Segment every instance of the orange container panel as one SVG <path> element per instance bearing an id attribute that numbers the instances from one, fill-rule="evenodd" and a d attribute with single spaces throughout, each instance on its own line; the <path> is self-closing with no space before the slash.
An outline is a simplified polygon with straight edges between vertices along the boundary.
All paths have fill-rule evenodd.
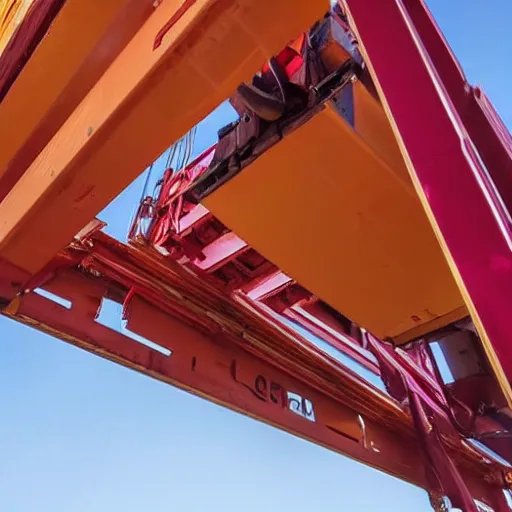
<path id="1" fill-rule="evenodd" d="M 204 205 L 232 230 L 286 273 L 331 305 L 379 337 L 404 342 L 465 316 L 467 312 L 454 280 L 412 185 L 390 127 L 378 102 L 359 84 L 355 84 L 355 130 L 330 106 L 283 140 L 228 182 L 205 198 Z"/>

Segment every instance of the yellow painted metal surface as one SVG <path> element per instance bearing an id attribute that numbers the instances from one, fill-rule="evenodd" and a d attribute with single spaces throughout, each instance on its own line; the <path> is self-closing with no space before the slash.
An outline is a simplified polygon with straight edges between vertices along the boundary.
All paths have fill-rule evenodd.
<path id="1" fill-rule="evenodd" d="M 204 205 L 237 234 L 289 275 L 338 310 L 378 336 L 404 342 L 467 315 L 463 301 L 413 187 L 386 117 L 379 104 L 359 83 L 355 92 L 356 132 L 330 107 L 286 138 L 204 200 Z"/>
<path id="2" fill-rule="evenodd" d="M 156 35 L 182 4 L 180 0 L 166 0 L 160 4 L 37 157 L 0 205 L 0 255 L 30 272 L 36 272 L 81 229 L 172 143 L 195 125 L 233 92 L 240 82 L 251 77 L 270 56 L 278 52 L 285 44 L 322 17 L 329 7 L 328 1 L 282 0 L 198 0 L 164 37 L 162 44 L 157 50 L 152 50 Z"/>
<path id="3" fill-rule="evenodd" d="M 151 0 L 106 0 L 99 2 L 79 0 L 67 0 L 52 24 L 51 29 L 38 45 L 0 105 L 0 180 L 11 171 L 17 176 L 22 174 L 75 108 L 121 50 L 154 10 Z"/>

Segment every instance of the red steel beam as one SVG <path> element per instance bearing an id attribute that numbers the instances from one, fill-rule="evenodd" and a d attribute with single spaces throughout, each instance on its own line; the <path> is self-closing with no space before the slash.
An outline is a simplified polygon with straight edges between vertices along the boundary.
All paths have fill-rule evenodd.
<path id="1" fill-rule="evenodd" d="M 175 318 L 162 312 L 138 296 L 130 299 L 128 329 L 172 351 L 168 356 L 98 323 L 95 319 L 101 307 L 102 299 L 112 293 L 101 279 L 91 279 L 75 271 L 71 271 L 46 284 L 45 289 L 72 303 L 70 310 L 33 292 L 24 296 L 15 314 L 6 314 L 10 317 L 55 336 L 88 351 L 284 430 L 415 484 L 425 486 L 423 466 L 414 440 L 395 433 L 372 421 L 365 420 L 363 429 L 358 413 L 352 409 L 254 356 L 222 340 L 213 340 Z M 0 293 L 5 293 L 10 284 L 4 273 Z"/>
<path id="2" fill-rule="evenodd" d="M 436 41 L 432 26 L 427 32 L 424 25 L 415 26 L 414 21 L 420 18 L 418 12 L 428 12 L 422 0 L 345 0 L 353 27 L 374 80 L 407 162 L 410 175 L 476 325 L 488 357 L 508 403 L 512 407 L 512 353 L 510 349 L 510 333 L 509 312 L 512 307 L 512 234 L 509 214 L 496 188 L 500 183 L 491 179 L 500 169 L 486 169 L 479 152 L 482 146 L 474 147 L 481 140 L 468 134 L 476 129 L 467 119 L 468 112 L 460 101 L 454 101 L 453 78 L 443 41 Z M 495 160 L 487 159 L 489 166 Z"/>
<path id="3" fill-rule="evenodd" d="M 211 216 L 211 214 L 205 207 L 199 204 L 187 214 L 182 217 L 179 222 L 179 229 L 177 233 L 182 236 L 186 235 L 191 228 L 195 225 L 204 220 L 209 216 Z"/>
<path id="4" fill-rule="evenodd" d="M 40 276 L 33 277 L 0 260 L 0 297 L 5 298 L 0 305 L 5 315 L 47 332 L 77 346 L 270 424 L 399 477 L 427 488 L 419 448 L 406 417 L 396 403 L 352 376 L 339 365 L 310 347 L 296 335 L 290 337 L 285 326 L 246 304 L 238 308 L 239 301 L 230 301 L 177 265 L 164 266 L 158 256 L 136 247 L 128 247 L 89 229 L 87 240 L 79 241 L 56 258 Z M 453 438 L 447 445 L 473 495 L 500 510 L 498 495 L 503 496 L 503 466 Z M 160 346 L 138 341 L 99 324 L 96 320 L 105 297 L 123 302 L 129 330 Z M 69 309 L 29 290 L 39 286 L 70 303 Z M 20 290 L 27 291 L 13 301 L 9 300 Z"/>
<path id="5" fill-rule="evenodd" d="M 378 376 L 380 372 L 378 366 L 368 350 L 364 349 L 349 337 L 334 330 L 314 316 L 309 314 L 304 309 L 300 308 L 289 308 L 284 311 L 283 315 L 308 330 L 313 334 L 329 344 L 334 348 L 347 355 Z"/>
<path id="6" fill-rule="evenodd" d="M 403 432 L 408 430 L 407 418 L 396 402 L 367 383 L 355 373 L 343 367 L 340 363 L 278 320 L 273 311 L 266 312 L 258 305 L 238 294 L 228 297 L 221 291 L 215 290 L 202 278 L 193 278 L 189 272 L 173 262 L 159 261 L 153 253 L 148 254 L 139 248 L 128 248 L 99 233 L 93 239 L 93 253 L 82 261 L 82 265 L 127 288 L 136 289 L 147 300 L 157 305 L 168 313 L 187 322 L 196 329 L 203 329 L 212 334 L 221 333 L 225 336 L 230 336 L 231 341 L 242 345 L 244 349 L 254 353 L 282 369 L 301 375 L 310 385 L 329 393 L 336 399 L 343 397 L 345 403 L 365 414 Z M 337 378 L 344 381 L 343 386 L 325 378 L 325 372 L 335 371 Z"/>
<path id="7" fill-rule="evenodd" d="M 247 243 L 242 240 L 232 232 L 228 232 L 217 239 L 213 242 L 202 249 L 203 258 L 196 258 L 193 263 L 201 270 L 209 272 L 214 272 L 227 261 L 243 252 L 248 248 Z"/>
<path id="8" fill-rule="evenodd" d="M 248 290 L 244 290 L 247 296 L 252 300 L 264 300 L 269 295 L 278 291 L 283 288 L 287 287 L 290 283 L 292 279 L 280 271 L 277 271 L 255 285 L 255 286 Z"/>

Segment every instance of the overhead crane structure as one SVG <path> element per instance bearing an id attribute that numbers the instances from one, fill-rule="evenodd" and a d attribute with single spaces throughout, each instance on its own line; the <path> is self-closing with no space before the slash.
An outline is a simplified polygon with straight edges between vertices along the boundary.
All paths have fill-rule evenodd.
<path id="1" fill-rule="evenodd" d="M 345 0 L 331 8 L 328 2 L 251 0 L 102 0 L 6 0 L 0 21 L 0 307 L 3 315 L 49 333 L 73 345 L 277 427 L 424 488 L 436 510 L 511 510 L 512 462 L 512 352 L 508 314 L 512 301 L 512 266 L 510 222 L 512 195 L 512 138 L 483 91 L 470 85 L 422 0 Z M 227 98 L 240 117 L 220 131 L 218 143 L 180 169 L 166 169 L 153 196 L 143 198 L 126 245 L 107 236 L 94 216 L 155 159 Z M 122 304 L 126 329 L 119 333 L 100 323 L 99 315 L 107 300 Z M 438 348 L 452 373 L 447 380 L 438 366 Z"/>

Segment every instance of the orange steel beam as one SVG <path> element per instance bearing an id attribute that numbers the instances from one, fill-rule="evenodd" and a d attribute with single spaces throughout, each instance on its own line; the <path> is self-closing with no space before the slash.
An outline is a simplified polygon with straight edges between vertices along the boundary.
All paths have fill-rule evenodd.
<path id="1" fill-rule="evenodd" d="M 154 9 L 152 0 L 106 0 L 99 2 L 76 0 L 67 0 L 46 34 L 0 105 L 0 199 L 2 199 L 56 132 L 103 73 L 148 17 Z"/>
<path id="2" fill-rule="evenodd" d="M 159 48 L 153 49 L 155 38 L 182 3 L 177 0 L 165 0 L 154 12 L 32 164 L 0 205 L 0 255 L 30 272 L 36 272 L 96 214 L 105 206 L 172 142 L 185 133 L 234 91 L 239 83 L 253 74 L 269 56 L 275 53 L 289 40 L 308 27 L 328 10 L 328 1 L 266 0 L 197 0 L 164 36 Z M 33 251 L 34 244 L 38 244 L 38 251 Z"/>

